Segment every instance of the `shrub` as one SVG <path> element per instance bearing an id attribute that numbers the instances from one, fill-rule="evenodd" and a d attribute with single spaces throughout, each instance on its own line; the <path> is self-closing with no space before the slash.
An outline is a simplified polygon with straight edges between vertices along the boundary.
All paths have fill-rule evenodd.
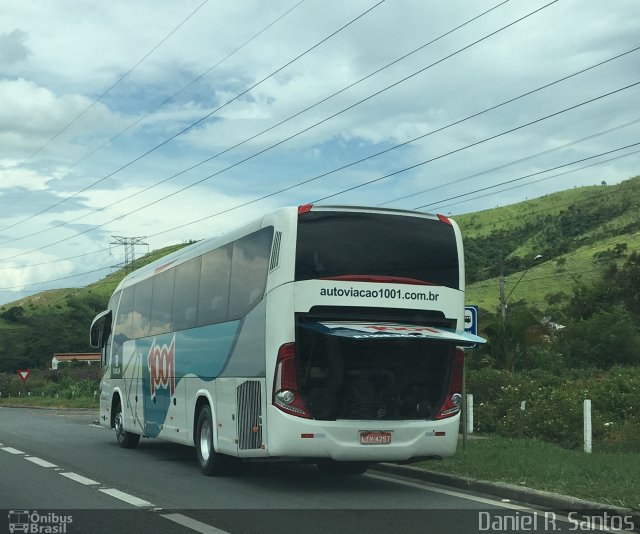
<path id="1" fill-rule="evenodd" d="M 96 366 L 86 366 L 64 369 L 59 371 L 45 370 L 33 370 L 25 384 L 17 374 L 5 373 L 0 373 L 0 391 L 2 398 L 24 396 L 37 396 L 70 398 L 93 398 L 94 391 L 99 391 L 100 383 L 100 368 Z"/>
<path id="2" fill-rule="evenodd" d="M 640 450 L 640 374 L 637 369 L 617 367 L 607 372 L 590 370 L 575 370 L 563 377 L 546 371 L 536 370 L 512 374 L 504 371 L 487 369 L 469 372 L 467 378 L 467 391 L 474 394 L 474 421 L 477 431 L 497 434 L 509 437 L 531 437 L 558 444 L 568 448 L 578 448 L 582 446 L 583 436 L 583 401 L 589 398 L 592 402 L 592 422 L 594 443 L 605 450 L 613 449 L 631 452 Z M 525 401 L 525 411 L 520 411 L 521 401 Z"/>

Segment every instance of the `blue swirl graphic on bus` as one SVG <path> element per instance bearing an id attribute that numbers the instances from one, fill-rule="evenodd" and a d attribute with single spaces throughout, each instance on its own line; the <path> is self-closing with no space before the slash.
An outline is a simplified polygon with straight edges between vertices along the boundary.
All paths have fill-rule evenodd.
<path id="1" fill-rule="evenodd" d="M 135 352 L 141 356 L 144 421 L 144 434 L 150 437 L 157 437 L 165 424 L 168 412 L 181 382 L 188 379 L 187 374 L 208 382 L 219 376 L 229 360 L 241 329 L 242 321 L 237 320 L 136 340 Z M 184 389 L 180 396 L 184 398 Z"/>

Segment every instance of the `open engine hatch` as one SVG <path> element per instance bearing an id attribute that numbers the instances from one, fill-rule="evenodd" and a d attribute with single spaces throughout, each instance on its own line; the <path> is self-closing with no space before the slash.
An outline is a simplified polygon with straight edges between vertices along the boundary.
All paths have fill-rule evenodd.
<path id="1" fill-rule="evenodd" d="M 380 322 L 330 321 L 308 321 L 299 323 L 301 327 L 313 330 L 323 334 L 354 339 L 372 339 L 395 338 L 426 339 L 453 344 L 463 347 L 484 343 L 484 338 L 465 332 L 453 332 L 446 329 L 429 326 Z"/>

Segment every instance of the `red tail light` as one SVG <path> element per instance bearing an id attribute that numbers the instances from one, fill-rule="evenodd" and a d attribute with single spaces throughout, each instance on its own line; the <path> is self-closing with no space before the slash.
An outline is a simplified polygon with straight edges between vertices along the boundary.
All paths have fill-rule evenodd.
<path id="1" fill-rule="evenodd" d="M 284 412 L 296 416 L 310 419 L 311 417 L 306 408 L 299 392 L 295 354 L 295 347 L 294 343 L 286 343 L 281 346 L 278 352 L 274 378 L 272 404 Z"/>
<path id="2" fill-rule="evenodd" d="M 442 222 L 451 226 L 452 225 L 451 221 L 447 216 L 440 214 L 438 214 L 438 219 Z"/>
<path id="3" fill-rule="evenodd" d="M 298 208 L 298 216 L 300 216 L 312 210 L 313 204 L 303 204 L 305 205 L 300 205 Z"/>
<path id="4" fill-rule="evenodd" d="M 456 349 L 455 352 L 451 377 L 449 388 L 445 401 L 439 411 L 435 418 L 442 419 L 453 416 L 460 412 L 462 400 L 462 388 L 464 364 L 464 351 L 461 349 Z"/>

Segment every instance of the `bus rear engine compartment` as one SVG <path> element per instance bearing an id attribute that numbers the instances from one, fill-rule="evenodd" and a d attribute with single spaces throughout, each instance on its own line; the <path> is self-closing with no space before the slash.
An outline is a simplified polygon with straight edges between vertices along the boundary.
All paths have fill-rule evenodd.
<path id="1" fill-rule="evenodd" d="M 423 339 L 399 338 L 365 339 L 354 339 L 325 334 L 305 328 L 298 328 L 296 355 L 299 388 L 310 416 L 317 420 L 426 420 L 435 418 L 443 404 L 449 390 L 453 365 L 455 348 L 452 344 Z"/>

